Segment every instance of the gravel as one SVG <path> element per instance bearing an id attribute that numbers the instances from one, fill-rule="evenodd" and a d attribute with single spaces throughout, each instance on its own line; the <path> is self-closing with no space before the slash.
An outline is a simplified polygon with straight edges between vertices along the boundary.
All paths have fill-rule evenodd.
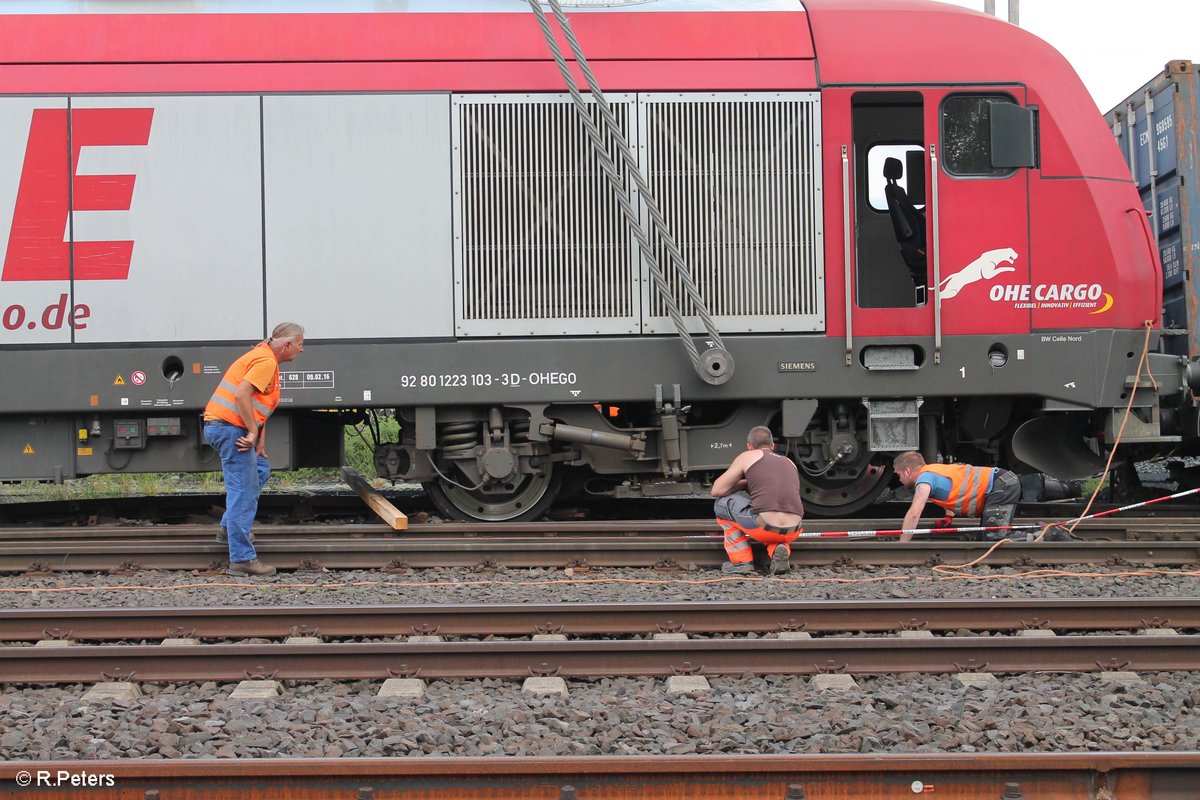
<path id="1" fill-rule="evenodd" d="M 378 681 L 286 683 L 283 696 L 265 702 L 228 700 L 233 684 L 142 685 L 144 695 L 128 705 L 80 700 L 87 687 L 0 687 L 0 759 L 48 759 L 419 756 L 824 753 L 1020 752 L 1200 749 L 1200 672 L 1143 674 L 1147 683 L 1128 686 L 1106 682 L 1097 674 L 1000 675 L 997 689 L 957 689 L 949 675 L 857 676 L 858 691 L 815 691 L 805 676 L 713 677 L 708 696 L 667 696 L 663 682 L 652 679 L 569 680 L 570 696 L 561 700 L 524 695 L 515 680 L 432 681 L 423 700 L 377 699 Z M 568 572 L 554 569 L 501 569 L 493 574 L 439 568 L 394 574 L 372 571 L 285 574 L 247 581 L 185 573 L 149 571 L 127 576 L 68 573 L 42 577 L 0 576 L 0 607 L 250 606 L 321 604 L 507 603 L 787 599 L 1195 596 L 1200 580 L 1182 571 L 1086 566 L 1075 577 L 1017 577 L 1022 567 L 973 568 L 968 579 L 940 578 L 928 568 L 877 567 L 801 568 L 780 579 L 723 578 L 714 568 L 663 573 L 649 569 L 614 569 Z"/>
<path id="2" fill-rule="evenodd" d="M 663 682 L 650 679 L 570 681 L 568 699 L 524 695 L 516 681 L 432 681 L 424 698 L 414 701 L 376 698 L 377 685 L 372 682 L 295 684 L 271 702 L 228 700 L 231 684 L 143 686 L 144 696 L 130 704 L 78 701 L 84 686 L 0 691 L 0 758 L 50 760 L 129 758 L 463 756 L 515 756 L 1098 751 L 1127 750 L 1164 751 L 1200 750 L 1200 675 L 1164 672 L 1147 675 L 1145 684 L 1125 685 L 1106 682 L 1097 674 L 1002 676 L 997 689 L 957 689 L 947 675 L 860 676 L 858 691 L 813 691 L 802 676 L 714 678 L 707 696 L 667 696 Z"/>
<path id="3" fill-rule="evenodd" d="M 1018 567 L 976 567 L 960 576 L 940 576 L 928 568 L 884 567 L 804 567 L 777 578 L 725 578 L 716 568 L 665 572 L 643 568 L 564 571 L 559 569 L 505 569 L 483 574 L 464 569 L 426 569 L 394 574 L 372 571 L 342 571 L 323 573 L 283 573 L 265 578 L 244 579 L 165 571 L 146 571 L 131 575 L 64 573 L 41 577 L 0 576 L 0 608 L 272 605 L 620 602 L 665 602 L 695 600 L 928 599 L 1056 597 L 1133 597 L 1194 596 L 1200 594 L 1200 571 L 1180 568 L 1118 567 L 1089 565 L 1042 570 Z"/>

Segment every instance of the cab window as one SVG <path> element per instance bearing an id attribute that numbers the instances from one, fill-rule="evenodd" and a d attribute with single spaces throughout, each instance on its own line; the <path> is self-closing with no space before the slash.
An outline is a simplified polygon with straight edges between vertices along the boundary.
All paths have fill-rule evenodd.
<path id="1" fill-rule="evenodd" d="M 1010 155 L 1014 136 L 1026 137 L 1022 134 L 1013 134 L 1013 130 L 1021 131 L 1021 122 L 1027 119 L 1029 146 L 1022 141 L 1016 143 L 1023 151 L 1033 147 L 1033 112 L 1019 107 L 1011 96 L 1003 95 L 963 95 L 948 96 L 942 104 L 941 115 L 943 163 L 947 173 L 964 176 L 1003 177 L 1015 173 L 1015 163 L 1032 166 L 1021 161 L 1013 161 Z M 995 157 L 1000 152 L 1005 154 L 1000 158 Z"/>

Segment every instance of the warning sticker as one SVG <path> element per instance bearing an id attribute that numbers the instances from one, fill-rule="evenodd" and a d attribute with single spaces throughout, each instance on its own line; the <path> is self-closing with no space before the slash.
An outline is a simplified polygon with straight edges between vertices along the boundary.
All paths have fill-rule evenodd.
<path id="1" fill-rule="evenodd" d="M 35 452 L 31 444 L 27 442 L 23 450 L 23 455 L 33 455 Z"/>
<path id="2" fill-rule="evenodd" d="M 122 386 L 126 384 L 126 382 L 122 376 L 119 373 L 114 380 L 113 385 Z"/>
<path id="3" fill-rule="evenodd" d="M 131 375 L 131 382 L 135 385 L 141 386 L 146 382 L 147 376 L 143 371 L 138 370 L 133 372 Z"/>
<path id="4" fill-rule="evenodd" d="M 93 448 L 89 447 L 77 447 L 77 456 L 93 456 Z"/>

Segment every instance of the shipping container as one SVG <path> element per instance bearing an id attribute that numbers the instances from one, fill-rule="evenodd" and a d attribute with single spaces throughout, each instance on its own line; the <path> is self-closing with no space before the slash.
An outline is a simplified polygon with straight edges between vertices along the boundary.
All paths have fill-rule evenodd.
<path id="1" fill-rule="evenodd" d="M 1192 358 L 1200 357 L 1200 328 L 1196 323 L 1200 302 L 1200 275 L 1197 270 L 1200 253 L 1200 162 L 1197 139 L 1200 134 L 1200 118 L 1197 113 L 1197 97 L 1200 84 L 1200 69 L 1189 60 L 1170 60 L 1162 71 L 1106 115 L 1143 200 L 1155 236 L 1163 270 L 1163 351 Z"/>

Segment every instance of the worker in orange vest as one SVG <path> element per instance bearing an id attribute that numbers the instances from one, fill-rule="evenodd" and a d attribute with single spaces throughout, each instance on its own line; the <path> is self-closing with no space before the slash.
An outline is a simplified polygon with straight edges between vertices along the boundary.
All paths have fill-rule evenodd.
<path id="1" fill-rule="evenodd" d="M 1008 470 L 990 467 L 978 467 L 965 464 L 927 464 L 919 452 L 907 451 L 894 458 L 894 469 L 902 485 L 914 488 L 914 497 L 903 522 L 903 529 L 908 532 L 917 526 L 927 500 L 947 510 L 947 514 L 937 527 L 949 526 L 954 515 L 980 517 L 982 527 L 1005 527 L 1011 525 L 1021 493 L 1020 479 Z M 1003 531 L 989 531 L 981 538 L 998 540 L 1005 537 Z M 901 542 L 909 541 L 914 534 L 905 532 L 900 538 Z"/>
<path id="2" fill-rule="evenodd" d="M 756 426 L 749 432 L 745 451 L 738 455 L 727 470 L 712 483 L 711 495 L 718 498 L 715 504 L 717 522 L 724 532 L 724 547 L 730 560 L 721 567 L 726 574 L 747 574 L 753 572 L 752 540 L 765 545 L 770 559 L 769 574 L 786 573 L 790 566 L 790 543 L 800 535 L 803 512 L 797 467 L 791 459 L 776 452 L 772 431 L 764 426 Z"/>
<path id="3" fill-rule="evenodd" d="M 275 327 L 270 337 L 237 359 L 228 369 L 206 406 L 204 431 L 205 439 L 217 452 L 221 460 L 226 489 L 226 510 L 222 518 L 218 542 L 227 542 L 229 551 L 229 575 L 262 576 L 275 574 L 276 568 L 261 562 L 252 543 L 251 527 L 256 514 L 259 496 L 271 473 L 265 449 L 267 420 L 278 405 L 280 394 L 279 364 L 293 360 L 303 351 L 304 328 L 296 323 L 283 323 Z"/>

